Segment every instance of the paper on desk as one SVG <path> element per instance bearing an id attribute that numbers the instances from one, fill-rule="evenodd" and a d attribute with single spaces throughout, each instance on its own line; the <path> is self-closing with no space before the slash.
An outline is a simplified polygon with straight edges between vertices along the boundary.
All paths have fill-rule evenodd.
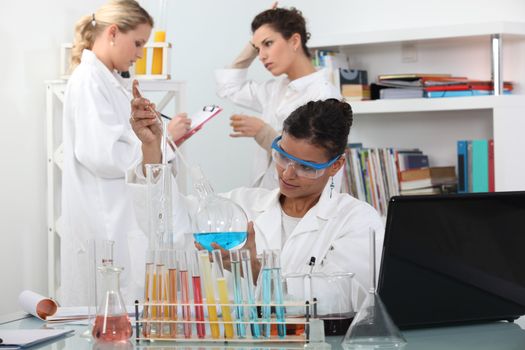
<path id="1" fill-rule="evenodd" d="M 0 339 L 2 339 L 2 343 L 0 345 L 0 350 L 7 346 L 20 346 L 24 347 L 31 346 L 37 343 L 49 340 L 75 331 L 71 330 L 54 329 L 0 329 Z"/>
<path id="2" fill-rule="evenodd" d="M 58 306 L 57 302 L 50 298 L 45 297 L 37 293 L 28 290 L 24 290 L 19 296 L 19 303 L 23 310 L 28 313 L 35 316 L 42 320 L 46 320 L 50 316 L 56 313 Z"/>

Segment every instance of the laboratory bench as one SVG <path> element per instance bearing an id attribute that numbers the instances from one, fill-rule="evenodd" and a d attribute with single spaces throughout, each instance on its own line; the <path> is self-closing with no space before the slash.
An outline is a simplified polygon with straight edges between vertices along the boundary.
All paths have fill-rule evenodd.
<path id="1" fill-rule="evenodd" d="M 402 331 L 408 343 L 404 350 L 471 350 L 488 350 L 525 349 L 525 318 L 522 318 L 513 323 L 504 321 L 472 325 L 464 325 L 452 327 L 444 327 Z M 87 326 L 69 324 L 48 324 L 36 318 L 23 313 L 8 314 L 0 317 L 0 329 L 34 329 L 50 327 L 57 328 L 71 329 L 76 331 L 69 335 L 31 347 L 31 349 L 53 350 L 72 349 L 78 350 L 91 349 L 162 349 L 207 350 L 227 350 L 255 348 L 259 350 L 268 349 L 299 349 L 303 346 L 284 344 L 277 344 L 231 343 L 227 344 L 215 343 L 156 342 L 152 343 L 144 342 L 136 345 L 133 336 L 130 342 L 117 346 L 113 344 L 95 343 L 90 339 L 80 336 L 87 330 Z M 341 349 L 341 337 L 330 336 L 325 340 L 330 346 L 325 345 L 320 349 Z"/>

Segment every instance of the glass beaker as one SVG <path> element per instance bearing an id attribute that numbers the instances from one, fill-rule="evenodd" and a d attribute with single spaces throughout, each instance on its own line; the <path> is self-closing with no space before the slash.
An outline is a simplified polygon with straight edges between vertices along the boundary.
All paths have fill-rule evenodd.
<path id="1" fill-rule="evenodd" d="M 115 266 L 108 265 L 106 266 L 100 266 L 98 269 L 103 276 L 104 292 L 99 306 L 97 310 L 97 314 L 92 332 L 93 337 L 98 340 L 112 342 L 118 342 L 125 341 L 131 337 L 133 331 L 120 291 L 119 276 L 123 269 Z"/>
<path id="2" fill-rule="evenodd" d="M 286 310 L 289 317 L 294 318 L 301 318 L 305 316 L 305 308 L 304 303 L 308 300 L 312 305 L 310 312 L 311 316 L 315 318 L 321 318 L 324 322 L 325 335 L 344 335 L 355 314 L 354 301 L 356 291 L 356 287 L 353 283 L 353 278 L 354 274 L 349 272 L 337 272 L 329 273 L 315 272 L 310 274 L 301 273 L 284 275 L 283 279 L 285 299 L 288 303 L 296 304 L 298 306 L 288 306 Z M 287 333 L 299 335 L 304 333 L 304 325 L 298 324 L 287 325 Z"/>
<path id="3" fill-rule="evenodd" d="M 195 230 L 194 239 L 210 252 L 214 249 L 210 244 L 215 242 L 223 248 L 228 250 L 241 247 L 246 242 L 247 236 L 247 218 L 243 209 L 233 201 L 215 194 L 210 184 L 199 169 L 193 170 L 198 174 L 194 177 L 196 180 L 194 187 L 200 199 L 199 206 L 194 218 Z"/>

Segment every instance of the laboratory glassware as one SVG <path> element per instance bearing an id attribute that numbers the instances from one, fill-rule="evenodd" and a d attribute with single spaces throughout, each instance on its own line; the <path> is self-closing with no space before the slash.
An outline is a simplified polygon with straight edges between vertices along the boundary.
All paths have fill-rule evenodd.
<path id="1" fill-rule="evenodd" d="M 199 264 L 205 292 L 206 298 L 206 302 L 208 310 L 208 316 L 211 335 L 213 339 L 218 339 L 220 336 L 220 331 L 218 323 L 218 315 L 216 305 L 215 293 L 213 285 L 212 277 L 211 266 L 209 258 L 209 252 L 206 250 L 201 250 L 198 252 L 199 256 Z"/>
<path id="2" fill-rule="evenodd" d="M 153 302 L 153 297 L 154 293 L 153 289 L 153 285 L 156 284 L 155 271 L 155 251 L 152 249 L 148 249 L 146 253 L 145 274 L 144 302 L 143 314 L 143 318 L 146 322 L 144 322 L 142 329 L 142 333 L 144 337 L 149 337 L 151 330 L 151 323 L 146 321 L 152 319 L 152 313 L 153 307 L 148 304 Z"/>
<path id="3" fill-rule="evenodd" d="M 104 290 L 103 297 L 98 308 L 94 326 L 92 332 L 93 337 L 101 341 L 117 342 L 124 341 L 130 338 L 132 334 L 132 327 L 120 292 L 119 277 L 123 269 L 112 265 L 106 265 L 98 268 L 103 277 L 104 285 Z"/>
<path id="4" fill-rule="evenodd" d="M 213 269 L 217 285 L 217 289 L 219 297 L 219 301 L 221 305 L 222 316 L 224 323 L 224 338 L 230 339 L 234 337 L 233 325 L 230 307 L 230 300 L 229 298 L 227 282 L 225 277 L 221 252 L 220 250 L 212 250 L 213 265 Z"/>
<path id="5" fill-rule="evenodd" d="M 260 337 L 260 327 L 258 321 L 258 314 L 257 309 L 255 305 L 255 290 L 253 282 L 253 275 L 252 271 L 251 262 L 250 251 L 246 249 L 240 250 L 242 270 L 244 277 L 242 281 L 244 284 L 244 291 L 246 291 L 246 300 L 248 305 L 248 316 L 250 320 L 250 328 L 252 337 L 256 339 Z"/>
<path id="6" fill-rule="evenodd" d="M 245 319 L 244 315 L 242 283 L 241 284 L 242 279 L 240 251 L 236 249 L 229 251 L 230 256 L 231 270 L 233 277 L 233 289 L 235 308 L 235 312 L 236 320 L 241 322 L 236 322 L 236 331 L 239 338 L 246 338 L 246 325 L 243 323 Z"/>
<path id="7" fill-rule="evenodd" d="M 263 336 L 270 339 L 271 331 L 271 314 L 272 292 L 272 282 L 273 256 L 271 250 L 264 250 L 263 252 L 261 276 L 262 292 L 262 306 Z"/>
<path id="8" fill-rule="evenodd" d="M 113 248 L 115 242 L 111 240 L 89 239 L 86 243 L 88 255 L 88 261 L 87 266 L 88 270 L 86 276 L 89 280 L 87 294 L 88 292 L 88 327 L 86 331 L 82 333 L 81 337 L 92 337 L 92 327 L 93 327 L 97 312 L 98 302 L 102 296 L 101 280 L 102 276 L 97 272 L 98 266 L 108 266 L 113 264 Z"/>
<path id="9" fill-rule="evenodd" d="M 172 191 L 171 187 L 172 175 L 171 164 L 145 164 L 146 174 L 147 196 L 146 200 L 148 216 L 148 227 L 149 249 L 157 249 L 170 247 L 173 242 L 172 231 Z"/>
<path id="10" fill-rule="evenodd" d="M 171 249 L 168 252 L 168 301 L 169 305 L 168 310 L 169 321 L 176 321 L 178 316 L 177 303 L 177 276 L 178 268 L 180 272 L 181 265 L 179 262 L 179 252 L 175 250 Z M 170 332 L 170 338 L 175 338 L 177 334 L 177 323 L 169 323 Z"/>
<path id="11" fill-rule="evenodd" d="M 192 325 L 187 321 L 191 320 L 190 293 L 189 275 L 187 259 L 185 251 L 179 251 L 177 252 L 179 267 L 179 274 L 180 288 L 182 315 L 184 322 L 183 326 L 185 338 L 191 338 L 192 332 Z"/>
<path id="12" fill-rule="evenodd" d="M 166 6 L 167 3 L 166 0 L 158 0 L 158 21 L 157 27 L 154 32 L 154 42 L 166 42 L 166 19 L 167 15 Z M 152 65 L 151 72 L 153 74 L 163 74 L 163 47 L 157 47 L 153 49 Z"/>
<path id="13" fill-rule="evenodd" d="M 356 349 L 365 347 L 373 349 L 380 348 L 398 349 L 404 347 L 407 343 L 403 336 L 389 315 L 385 306 L 376 292 L 376 284 L 375 231 L 371 228 L 369 232 L 370 240 L 370 287 L 365 301 L 354 318 L 341 344 L 344 349 Z"/>
<path id="14" fill-rule="evenodd" d="M 193 292 L 193 298 L 195 315 L 196 327 L 197 334 L 198 338 L 204 338 L 206 334 L 204 320 L 204 311 L 203 306 L 201 278 L 200 273 L 198 256 L 198 252 L 191 251 L 188 252 L 189 266 L 191 271 L 191 275 Z"/>
<path id="15" fill-rule="evenodd" d="M 206 249 L 211 252 L 213 250 L 211 243 L 215 242 L 223 248 L 227 250 L 243 246 L 247 238 L 247 218 L 243 209 L 232 200 L 216 195 L 208 181 L 201 172 L 199 168 L 193 168 L 194 187 L 199 197 L 199 205 L 194 218 L 195 230 L 194 239 Z"/>
<path id="16" fill-rule="evenodd" d="M 272 268 L 272 279 L 274 292 L 275 310 L 277 322 L 277 328 L 278 336 L 282 338 L 286 337 L 285 313 L 285 309 L 283 305 L 283 292 L 282 279 L 280 259 L 280 250 L 272 250 L 272 261 L 273 259 Z"/>

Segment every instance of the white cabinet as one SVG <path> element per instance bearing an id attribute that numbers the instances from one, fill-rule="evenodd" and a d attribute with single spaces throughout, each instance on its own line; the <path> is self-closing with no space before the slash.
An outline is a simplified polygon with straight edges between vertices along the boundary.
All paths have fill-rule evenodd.
<path id="1" fill-rule="evenodd" d="M 396 73 L 448 73 L 469 78 L 486 80 L 499 76 L 515 83 L 514 95 L 508 96 L 457 97 L 456 98 L 383 100 L 351 102 L 354 113 L 354 123 L 350 136 L 350 142 L 362 142 L 365 147 L 418 147 L 428 154 L 432 165 L 456 165 L 456 141 L 462 139 L 493 138 L 495 150 L 495 178 L 497 191 L 525 190 L 525 86 L 525 23 L 491 22 L 427 28 L 403 29 L 361 33 L 342 33 L 315 38 L 310 46 L 314 48 L 336 49 L 349 55 L 350 68 L 367 70 L 370 82 L 379 74 Z M 498 38 L 500 46 L 495 45 L 493 38 Z"/>
<path id="2" fill-rule="evenodd" d="M 63 160 L 62 143 L 62 113 L 64 94 L 67 82 L 66 80 L 46 81 L 46 107 L 47 129 L 47 203 L 48 245 L 48 296 L 54 297 L 59 282 L 60 258 L 59 254 L 60 248 L 59 234 L 61 230 L 60 226 L 61 200 L 61 173 Z M 141 89 L 147 97 L 156 102 L 157 110 L 162 111 L 170 110 L 169 115 L 175 114 L 186 110 L 186 83 L 181 81 L 161 80 L 145 80 L 140 82 Z M 182 172 L 177 180 L 181 188 L 185 188 L 186 178 Z"/>

